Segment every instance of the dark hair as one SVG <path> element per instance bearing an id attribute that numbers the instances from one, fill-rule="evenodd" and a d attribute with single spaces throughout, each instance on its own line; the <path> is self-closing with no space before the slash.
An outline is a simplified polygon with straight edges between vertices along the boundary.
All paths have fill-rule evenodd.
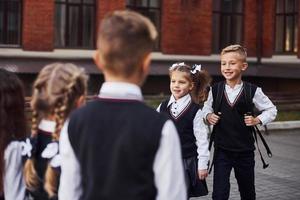
<path id="1" fill-rule="evenodd" d="M 175 63 L 169 69 L 169 73 L 171 77 L 172 73 L 172 72 L 177 71 L 183 72 L 187 75 L 187 79 L 193 83 L 193 88 L 191 92 L 191 95 L 194 102 L 200 104 L 198 103 L 202 103 L 207 99 L 208 93 L 208 88 L 211 82 L 211 78 L 207 71 L 203 70 L 194 70 L 194 66 L 192 67 L 186 64 L 182 63 Z M 193 69 L 195 72 L 192 73 Z"/>
<path id="2" fill-rule="evenodd" d="M 26 137 L 26 129 L 25 108 L 25 104 L 23 88 L 21 80 L 15 74 L 4 69 L 0 69 L 0 157 L 1 161 L 0 166 L 0 193 L 4 192 L 3 191 L 3 187 L 4 165 L 4 153 L 6 148 L 12 140 L 22 139 Z"/>
<path id="3" fill-rule="evenodd" d="M 104 67 L 111 72 L 119 76 L 128 77 L 138 70 L 146 56 L 151 52 L 154 46 L 154 43 L 157 36 L 157 32 L 152 22 L 147 18 L 138 13 L 131 11 L 126 10 L 124 11 L 115 11 L 109 14 L 103 19 L 99 29 L 98 44 L 99 54 L 103 63 Z"/>

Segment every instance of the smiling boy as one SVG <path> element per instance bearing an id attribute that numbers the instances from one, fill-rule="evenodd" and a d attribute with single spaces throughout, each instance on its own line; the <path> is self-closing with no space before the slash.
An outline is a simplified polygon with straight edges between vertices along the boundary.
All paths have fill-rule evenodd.
<path id="1" fill-rule="evenodd" d="M 215 84 L 210 90 L 207 101 L 204 103 L 203 112 L 207 122 L 214 126 L 214 146 L 215 150 L 213 163 L 214 165 L 214 171 L 213 192 L 212 196 L 214 200 L 228 199 L 230 192 L 230 174 L 233 167 L 240 193 L 241 199 L 254 200 L 256 197 L 255 191 L 254 170 L 255 163 L 254 156 L 255 147 L 251 127 L 260 124 L 264 125 L 274 120 L 277 114 L 276 108 L 267 96 L 262 92 L 261 88 L 249 83 L 242 81 L 242 74 L 247 69 L 248 65 L 246 61 L 247 54 L 245 49 L 239 45 L 230 45 L 222 50 L 221 55 L 221 72 L 226 81 Z M 262 113 L 256 117 L 248 114 L 255 108 Z M 247 93 L 246 86 L 252 93 L 250 94 L 251 102 L 247 102 Z"/>

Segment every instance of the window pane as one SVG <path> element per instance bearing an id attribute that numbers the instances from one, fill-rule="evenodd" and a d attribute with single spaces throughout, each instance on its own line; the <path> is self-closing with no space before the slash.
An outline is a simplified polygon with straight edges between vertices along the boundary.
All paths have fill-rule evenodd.
<path id="1" fill-rule="evenodd" d="M 222 19 L 221 20 L 221 47 L 220 47 L 221 49 L 225 47 L 231 43 L 231 36 L 230 38 L 231 30 L 231 19 L 229 15 L 223 15 Z"/>
<path id="2" fill-rule="evenodd" d="M 151 7 L 155 7 L 156 8 L 160 7 L 160 5 L 161 1 L 159 0 L 149 0 L 150 6 Z"/>
<path id="3" fill-rule="evenodd" d="M 232 12 L 232 0 L 222 0 L 222 12 Z"/>
<path id="4" fill-rule="evenodd" d="M 288 52 L 293 50 L 293 45 L 294 39 L 293 41 L 294 27 L 294 22 L 293 17 L 289 16 L 290 17 L 286 17 L 286 26 L 285 43 L 285 51 L 289 51 Z"/>
<path id="5" fill-rule="evenodd" d="M 220 43 L 220 15 L 218 14 L 214 14 L 213 19 L 213 42 L 212 40 L 213 44 L 213 52 L 215 53 L 219 53 L 220 49 L 219 45 Z"/>
<path id="6" fill-rule="evenodd" d="M 0 44 L 3 44 L 4 42 L 4 2 L 0 2 Z"/>
<path id="7" fill-rule="evenodd" d="M 276 36 L 275 51 L 277 52 L 281 52 L 283 51 L 284 29 L 284 20 L 283 16 L 277 16 L 276 19 Z"/>
<path id="8" fill-rule="evenodd" d="M 147 7 L 148 6 L 147 3 L 149 1 L 145 0 L 136 0 L 136 2 L 135 6 Z"/>
<path id="9" fill-rule="evenodd" d="M 279 13 L 283 13 L 284 4 L 284 0 L 277 0 L 276 3 L 276 12 Z"/>
<path id="10" fill-rule="evenodd" d="M 95 8 L 86 6 L 83 10 L 83 33 L 82 35 L 83 43 L 82 45 L 86 47 L 93 46 L 94 32 L 94 28 L 93 30 L 94 25 L 94 21 L 93 19 L 94 13 L 94 9 Z"/>
<path id="11" fill-rule="evenodd" d="M 294 52 L 297 52 L 298 50 L 298 25 L 297 27 L 298 21 L 296 17 L 295 24 L 296 26 L 295 27 L 294 42 Z"/>
<path id="12" fill-rule="evenodd" d="M 84 3 L 94 4 L 95 2 L 95 0 L 83 0 Z"/>
<path id="13" fill-rule="evenodd" d="M 241 13 L 243 9 L 242 5 L 243 1 L 244 0 L 233 0 L 233 4 L 232 2 L 233 6 L 233 12 L 236 12 Z"/>
<path id="14" fill-rule="evenodd" d="M 66 44 L 65 38 L 66 28 L 66 6 L 62 4 L 57 4 L 55 10 L 55 46 L 65 46 Z"/>
<path id="15" fill-rule="evenodd" d="M 78 24 L 79 16 L 79 7 L 77 6 L 70 6 L 69 9 L 69 19 L 68 19 L 69 24 L 68 31 L 69 29 L 68 36 L 69 41 L 68 42 L 69 46 L 78 46 L 79 34 L 79 26 L 78 28 L 79 22 Z"/>
<path id="16" fill-rule="evenodd" d="M 214 0 L 213 3 L 213 11 L 220 11 L 221 10 L 220 6 L 221 4 L 221 0 Z"/>
<path id="17" fill-rule="evenodd" d="M 81 3 L 81 0 L 68 0 L 68 3 Z"/>
<path id="18" fill-rule="evenodd" d="M 295 3 L 294 5 L 295 1 L 294 3 L 295 0 L 285 0 L 285 12 L 293 12 L 294 10 L 294 9 Z"/>
<path id="19" fill-rule="evenodd" d="M 135 0 L 126 0 L 126 5 L 135 5 Z"/>
<path id="20" fill-rule="evenodd" d="M 232 39 L 231 37 L 231 43 L 233 44 L 237 44 L 235 43 L 241 44 L 242 42 L 242 17 L 240 16 L 233 16 L 232 19 L 232 24 L 233 24 L 235 25 L 231 27 L 233 28 L 231 35 Z"/>

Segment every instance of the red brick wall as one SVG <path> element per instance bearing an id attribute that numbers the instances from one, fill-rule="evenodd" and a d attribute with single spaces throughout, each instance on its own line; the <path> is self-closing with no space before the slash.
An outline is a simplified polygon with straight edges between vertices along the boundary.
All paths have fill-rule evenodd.
<path id="1" fill-rule="evenodd" d="M 244 21 L 244 45 L 247 49 L 247 52 L 248 56 L 254 56 L 256 55 L 257 39 L 257 31 L 256 33 L 257 27 L 257 5 L 255 0 L 245 0 Z"/>
<path id="2" fill-rule="evenodd" d="M 23 0 L 23 23 L 22 44 L 24 50 L 45 51 L 49 51 L 53 50 L 54 30 L 54 0 Z"/>
<path id="3" fill-rule="evenodd" d="M 207 55 L 211 54 L 212 22 L 212 0 L 164 0 L 162 6 L 162 22 L 161 33 L 162 31 L 161 40 L 161 51 L 166 54 L 184 54 Z"/>
<path id="4" fill-rule="evenodd" d="M 271 57 L 274 52 L 274 46 L 275 38 L 274 40 L 275 34 L 275 0 L 267 0 L 269 1 L 263 0 L 263 46 L 263 56 L 266 57 Z"/>

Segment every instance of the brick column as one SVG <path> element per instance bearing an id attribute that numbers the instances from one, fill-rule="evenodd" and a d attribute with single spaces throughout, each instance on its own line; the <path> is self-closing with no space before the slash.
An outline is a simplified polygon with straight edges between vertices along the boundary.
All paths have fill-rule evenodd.
<path id="1" fill-rule="evenodd" d="M 247 49 L 247 52 L 248 56 L 256 56 L 257 40 L 257 11 L 258 13 L 257 7 L 256 0 L 245 0 L 245 4 L 244 9 L 245 7 L 244 14 L 244 45 Z"/>
<path id="2" fill-rule="evenodd" d="M 212 0 L 164 0 L 162 7 L 162 15 L 161 38 L 161 49 L 162 53 L 169 54 L 186 54 L 203 55 L 207 55 L 211 54 L 212 44 Z"/>
<path id="3" fill-rule="evenodd" d="M 264 0 L 263 3 L 263 51 L 262 53 L 264 57 L 270 57 L 272 56 L 274 52 L 275 34 L 275 0 Z"/>
<path id="4" fill-rule="evenodd" d="M 53 51 L 54 41 L 54 0 L 24 0 L 23 13 L 23 21 L 22 44 L 24 50 L 43 51 Z"/>

